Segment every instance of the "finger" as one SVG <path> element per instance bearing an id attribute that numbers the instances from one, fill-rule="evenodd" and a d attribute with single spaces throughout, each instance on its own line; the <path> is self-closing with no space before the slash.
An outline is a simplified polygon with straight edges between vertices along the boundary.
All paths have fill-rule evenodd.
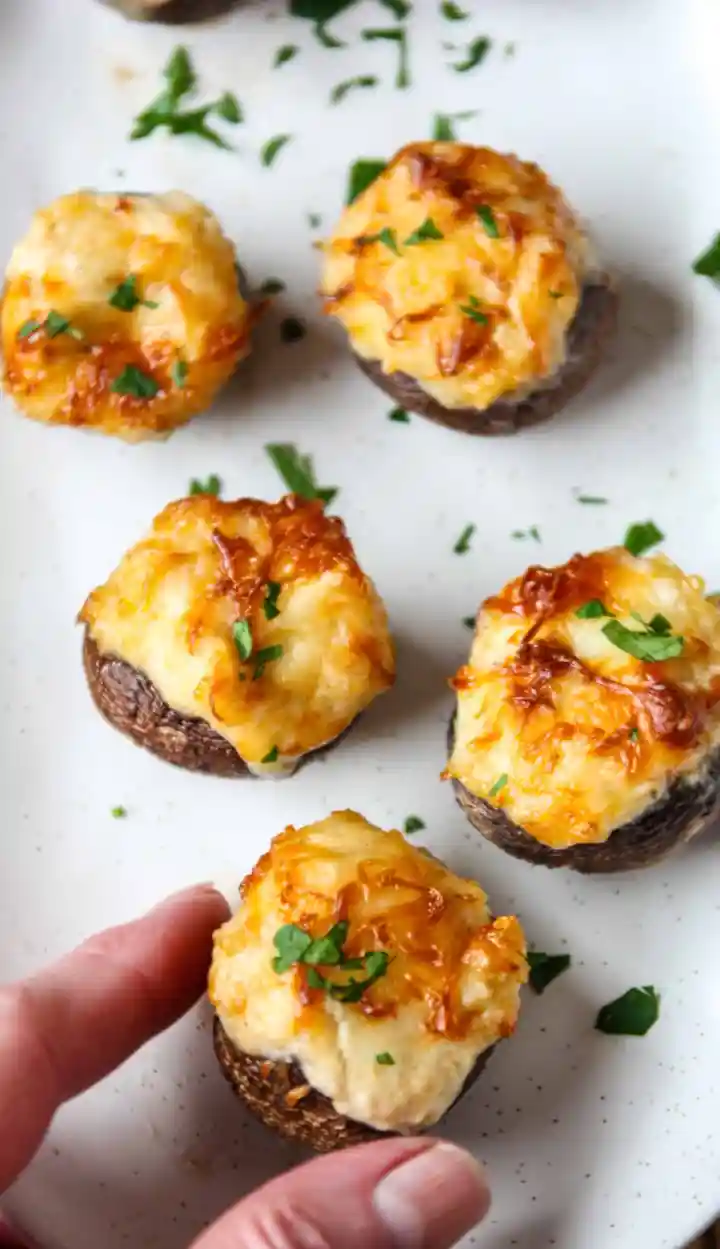
<path id="1" fill-rule="evenodd" d="M 482 1168 L 470 1155 L 452 1145 L 433 1140 L 395 1139 L 366 1145 L 318 1159 L 268 1183 L 234 1208 L 195 1242 L 192 1249 L 448 1249 L 483 1219 L 489 1207 L 489 1193 Z"/>
<path id="2" fill-rule="evenodd" d="M 155 1034 L 165 1029 L 189 1008 L 204 990 L 214 929 L 228 917 L 228 907 L 220 895 L 209 886 L 200 886 L 170 898 L 138 921 L 97 934 L 53 966 L 26 980 L 0 989 L 0 1123 L 13 1126 L 0 1135 L 0 1192 L 12 1181 L 34 1154 L 59 1104 L 101 1079 Z"/>

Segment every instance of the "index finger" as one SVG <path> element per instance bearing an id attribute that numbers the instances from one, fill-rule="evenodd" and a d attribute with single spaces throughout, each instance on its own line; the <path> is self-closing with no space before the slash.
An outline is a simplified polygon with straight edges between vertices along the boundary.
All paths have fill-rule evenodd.
<path id="1" fill-rule="evenodd" d="M 210 886 L 199 886 L 168 899 L 138 921 L 97 934 L 51 967 L 28 979 L 0 989 L 0 1123 L 6 1126 L 0 1136 L 0 1192 L 8 1186 L 33 1156 L 59 1105 L 89 1087 L 124 1061 L 131 1053 L 186 1012 L 204 990 L 210 958 L 213 930 L 227 918 L 229 908 L 219 893 Z"/>

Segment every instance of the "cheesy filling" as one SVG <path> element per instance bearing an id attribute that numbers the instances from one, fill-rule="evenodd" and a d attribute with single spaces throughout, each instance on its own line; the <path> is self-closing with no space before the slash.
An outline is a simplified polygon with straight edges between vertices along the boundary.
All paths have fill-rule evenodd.
<path id="1" fill-rule="evenodd" d="M 79 615 L 101 652 L 114 655 L 146 674 L 170 708 L 189 717 L 199 717 L 228 740 L 256 775 L 286 774 L 303 755 L 335 739 L 377 695 L 394 682 L 394 655 L 385 610 L 371 582 L 360 570 L 340 519 L 325 516 L 321 503 L 289 496 L 274 505 L 248 499 L 225 503 L 207 494 L 170 503 L 156 518 L 149 537 L 130 549 L 106 583 L 92 592 Z"/>
<path id="2" fill-rule="evenodd" d="M 527 977 L 524 936 L 516 917 L 492 919 L 483 890 L 474 882 L 457 877 L 427 852 L 410 845 L 398 831 L 385 832 L 351 811 L 342 811 L 304 829 L 286 828 L 242 885 L 240 910 L 216 935 L 209 993 L 225 1031 L 238 1048 L 251 1055 L 298 1063 L 310 1085 L 330 1099 L 338 1112 L 382 1131 L 412 1132 L 437 1122 L 458 1096 L 479 1057 L 498 1040 L 512 1032 L 518 1015 L 520 987 Z M 387 971 L 354 1004 L 336 1000 L 327 992 L 307 987 L 307 969 L 298 964 L 280 975 L 273 969 L 274 939 L 282 925 L 297 924 L 314 937 L 323 935 L 341 919 L 349 923 L 346 951 L 352 958 L 383 949 L 391 956 Z M 342 969 L 324 968 L 327 973 L 342 981 Z"/>
<path id="3" fill-rule="evenodd" d="M 454 748 L 446 771 L 475 795 L 489 801 L 538 841 L 553 847 L 604 842 L 614 830 L 643 814 L 679 775 L 701 783 L 709 757 L 720 742 L 720 611 L 704 596 L 701 578 L 687 576 L 663 554 L 638 559 L 621 547 L 578 557 L 555 569 L 533 568 L 482 605 L 468 663 L 454 677 L 457 700 Z M 684 639 L 681 655 L 657 663 L 638 659 L 614 644 L 602 630 L 613 617 L 629 630 L 642 631 L 654 617 L 664 617 L 672 635 Z M 587 602 L 599 602 L 609 615 L 577 616 Z"/>
<path id="4" fill-rule="evenodd" d="M 322 288 L 328 313 L 342 321 L 354 351 L 366 360 L 379 362 L 385 373 L 403 372 L 446 408 L 485 408 L 504 396 L 516 400 L 547 383 L 566 361 L 568 332 L 578 310 L 584 284 L 599 276 L 591 244 L 562 195 L 537 166 L 490 150 L 451 143 L 415 143 L 401 150 L 385 170 L 344 212 L 335 232 L 326 244 Z"/>
<path id="5" fill-rule="evenodd" d="M 0 324 L 5 362 L 4 386 L 27 415 L 46 422 L 92 427 L 131 440 L 165 434 L 206 408 L 248 350 L 252 311 L 239 292 L 234 249 L 212 214 L 201 204 L 179 191 L 158 195 L 120 195 L 81 191 L 58 199 L 35 215 L 26 237 L 15 247 L 8 265 Z M 150 381 L 143 387 L 120 391 L 116 388 L 126 369 L 138 370 Z M 116 307 L 111 301 L 119 285 L 132 283 L 131 307 Z M 70 324 L 57 333 L 58 315 Z"/>

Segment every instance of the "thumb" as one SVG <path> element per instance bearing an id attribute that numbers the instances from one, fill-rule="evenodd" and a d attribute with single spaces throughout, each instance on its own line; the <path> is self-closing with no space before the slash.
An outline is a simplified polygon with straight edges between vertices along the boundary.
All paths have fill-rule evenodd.
<path id="1" fill-rule="evenodd" d="M 228 1212 L 195 1242 L 192 1249 L 449 1249 L 484 1217 L 489 1207 L 489 1193 L 482 1168 L 471 1156 L 453 1145 L 429 1139 L 395 1139 L 369 1144 L 319 1158 L 268 1183 Z"/>

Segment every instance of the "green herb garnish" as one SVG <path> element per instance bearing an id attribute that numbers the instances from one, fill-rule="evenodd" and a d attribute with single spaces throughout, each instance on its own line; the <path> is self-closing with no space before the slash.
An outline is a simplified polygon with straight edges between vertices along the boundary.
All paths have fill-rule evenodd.
<path id="1" fill-rule="evenodd" d="M 500 237 L 500 232 L 492 208 L 485 204 L 476 206 L 475 211 L 477 216 L 483 225 L 486 234 L 490 237 L 496 239 Z"/>
<path id="2" fill-rule="evenodd" d="M 111 816 L 115 819 L 121 819 L 126 817 L 128 813 L 126 807 L 120 805 L 111 809 Z"/>
<path id="3" fill-rule="evenodd" d="M 644 1036 L 657 1021 L 660 1013 L 660 997 L 653 986 L 644 986 L 640 988 L 634 987 L 615 1000 L 602 1007 L 598 1013 L 595 1024 L 597 1030 L 610 1035 Z"/>
<path id="4" fill-rule="evenodd" d="M 377 951 L 364 956 L 363 960 L 347 960 L 343 966 L 348 967 L 362 961 L 366 975 L 365 980 L 355 980 L 352 976 L 346 984 L 340 984 L 328 979 L 312 968 L 308 971 L 307 978 L 309 987 L 325 990 L 333 999 L 346 1003 L 355 1003 L 360 1001 L 365 991 L 386 973 L 389 963 L 389 955 L 384 951 Z"/>
<path id="5" fill-rule="evenodd" d="M 458 4 L 454 3 L 454 0 L 443 0 L 440 6 L 441 15 L 447 20 L 452 21 L 460 21 L 465 20 L 469 17 L 469 13 L 461 9 Z"/>
<path id="6" fill-rule="evenodd" d="M 664 540 L 665 536 L 651 519 L 645 522 L 632 524 L 627 530 L 624 540 L 624 547 L 635 556 L 641 556 L 646 551 L 658 543 Z"/>
<path id="7" fill-rule="evenodd" d="M 285 317 L 280 324 L 280 337 L 282 342 L 288 344 L 294 343 L 299 341 L 305 337 L 307 332 L 305 325 L 299 318 L 293 317 Z"/>
<path id="8" fill-rule="evenodd" d="M 336 104 L 342 101 L 347 95 L 351 91 L 355 89 L 362 89 L 373 88 L 378 85 L 378 80 L 375 76 L 369 75 L 359 75 L 339 83 L 330 93 L 330 99 L 331 103 Z"/>
<path id="9" fill-rule="evenodd" d="M 487 325 L 489 320 L 488 316 L 482 312 L 480 302 L 476 297 L 472 295 L 468 297 L 468 303 L 464 305 L 460 305 L 460 310 L 464 315 L 478 324 L 483 325 Z"/>
<path id="10" fill-rule="evenodd" d="M 467 52 L 466 58 L 462 61 L 453 65 L 454 70 L 462 73 L 470 71 L 483 61 L 491 46 L 491 40 L 486 37 L 478 37 L 470 43 Z"/>
<path id="11" fill-rule="evenodd" d="M 643 631 L 630 630 L 617 620 L 613 619 L 603 626 L 602 632 L 610 642 L 621 650 L 644 662 L 660 662 L 680 656 L 684 648 L 684 638 L 654 631 L 650 629 Z"/>
<path id="12" fill-rule="evenodd" d="M 628 736 L 629 740 L 634 741 L 638 741 L 640 735 L 639 730 L 637 726 L 634 726 L 629 729 Z"/>
<path id="13" fill-rule="evenodd" d="M 315 36 L 321 45 L 329 49 L 337 49 L 345 47 L 345 43 L 334 36 L 327 29 L 325 23 L 318 23 L 314 29 Z"/>
<path id="14" fill-rule="evenodd" d="M 20 326 L 17 332 L 17 339 L 22 340 L 28 338 L 42 328 L 42 323 L 36 319 L 29 319 Z"/>
<path id="15" fill-rule="evenodd" d="M 307 214 L 308 224 L 312 230 L 319 229 L 322 223 L 322 218 L 320 214 L 312 212 Z"/>
<path id="16" fill-rule="evenodd" d="M 270 581 L 266 583 L 266 592 L 263 604 L 264 617 L 268 620 L 276 618 L 280 613 L 277 602 L 282 589 L 281 583 Z"/>
<path id="17" fill-rule="evenodd" d="M 278 974 L 283 974 L 298 962 L 302 960 L 303 956 L 312 944 L 312 937 L 298 926 L 293 924 L 287 924 L 280 928 L 275 935 L 273 941 L 277 953 L 272 962 L 273 970 Z"/>
<path id="18" fill-rule="evenodd" d="M 235 126 L 243 120 L 242 109 L 236 97 L 230 92 L 224 93 L 218 100 L 192 110 L 180 110 L 180 103 L 195 90 L 197 82 L 196 76 L 187 48 L 179 46 L 173 52 L 163 71 L 166 87 L 151 104 L 136 117 L 130 136 L 131 140 L 143 139 L 161 127 L 166 127 L 172 135 L 191 133 L 221 148 L 227 149 L 231 146 L 213 129 L 208 125 L 208 118 L 215 115 Z"/>
<path id="19" fill-rule="evenodd" d="M 247 661 L 251 657 L 253 649 L 253 637 L 250 623 L 244 619 L 233 622 L 232 631 L 232 635 L 238 652 L 240 657 L 243 662 Z"/>
<path id="20" fill-rule="evenodd" d="M 530 970 L 529 981 L 531 988 L 539 995 L 543 993 L 550 983 L 569 968 L 571 964 L 571 955 L 550 955 L 546 953 L 534 951 L 528 951 L 527 958 Z"/>
<path id="21" fill-rule="evenodd" d="M 398 248 L 396 234 L 395 230 L 387 227 L 375 234 L 360 236 L 358 241 L 365 245 L 376 243 L 381 243 L 398 256 L 401 254 Z"/>
<path id="22" fill-rule="evenodd" d="M 453 548 L 454 553 L 459 554 L 467 553 L 470 548 L 471 539 L 476 530 L 476 526 L 473 522 L 465 527 Z"/>
<path id="23" fill-rule="evenodd" d="M 716 281 L 720 278 L 720 233 L 717 233 L 709 246 L 695 261 L 692 267 L 695 274 L 708 277 Z"/>
<path id="24" fill-rule="evenodd" d="M 108 301 L 110 305 L 122 311 L 131 312 L 140 304 L 145 303 L 137 293 L 137 275 L 131 274 L 116 286 Z M 157 303 L 149 305 L 157 308 Z"/>
<path id="25" fill-rule="evenodd" d="M 600 599 L 596 598 L 588 601 L 578 608 L 575 613 L 576 617 L 583 619 L 589 619 L 605 617 L 612 615 L 605 607 Z"/>
<path id="26" fill-rule="evenodd" d="M 183 388 L 186 382 L 188 374 L 188 365 L 186 361 L 182 359 L 176 359 L 171 368 L 171 379 L 176 387 L 179 389 Z"/>
<path id="27" fill-rule="evenodd" d="M 405 835 L 411 835 L 418 831 L 423 830 L 426 826 L 423 820 L 413 814 L 412 816 L 407 817 L 404 823 L 404 831 Z"/>
<path id="28" fill-rule="evenodd" d="M 338 493 L 338 488 L 319 488 L 315 482 L 311 457 L 301 455 L 293 444 L 267 444 L 265 449 L 275 467 L 289 490 L 293 493 L 307 499 L 321 499 L 326 505 L 330 505 Z"/>
<path id="29" fill-rule="evenodd" d="M 382 1053 L 376 1054 L 375 1059 L 377 1064 L 383 1066 L 395 1066 L 395 1061 L 392 1055 L 388 1052 L 384 1052 Z"/>
<path id="30" fill-rule="evenodd" d="M 284 651 L 283 645 L 276 644 L 261 649 L 254 654 L 255 665 L 252 677 L 253 681 L 260 679 L 264 674 L 266 666 L 269 663 L 277 660 L 283 655 Z"/>
<path id="31" fill-rule="evenodd" d="M 297 45 L 288 44 L 280 47 L 276 52 L 273 64 L 273 68 L 277 68 L 290 61 L 298 54 L 299 50 Z"/>
<path id="32" fill-rule="evenodd" d="M 260 763 L 265 764 L 273 763 L 277 761 L 279 756 L 279 749 L 277 745 L 274 745 L 262 759 Z"/>
<path id="33" fill-rule="evenodd" d="M 435 224 L 432 218 L 428 217 L 422 224 L 405 239 L 405 246 L 415 245 L 430 240 L 440 240 L 445 237 Z"/>
<path id="34" fill-rule="evenodd" d="M 313 939 L 299 926 L 292 924 L 285 925 L 275 934 L 274 943 L 277 954 L 272 963 L 275 973 L 282 974 L 298 963 L 308 967 L 307 982 L 311 988 L 322 989 L 335 999 L 344 1002 L 359 1002 L 364 992 L 387 971 L 390 956 L 384 951 L 375 951 L 351 960 L 345 956 L 343 948 L 348 935 L 349 925 L 345 920 L 333 926 L 324 937 Z M 346 983 L 330 980 L 317 971 L 317 966 L 328 966 L 347 971 L 362 970 L 365 974 L 365 980 L 351 979 Z"/>
<path id="35" fill-rule="evenodd" d="M 406 410 L 400 407 L 394 407 L 388 414 L 388 419 L 396 423 L 410 423 L 410 415 Z"/>
<path id="36" fill-rule="evenodd" d="M 408 53 L 406 32 L 404 28 L 375 28 L 363 30 L 361 35 L 362 39 L 367 41 L 386 40 L 398 43 L 399 53 L 398 68 L 395 81 L 395 86 L 400 89 L 407 88 L 410 84 L 410 80 L 408 64 Z"/>
<path id="37" fill-rule="evenodd" d="M 541 534 L 538 526 L 534 525 L 525 530 L 518 530 L 512 531 L 511 536 L 513 540 L 524 540 L 531 538 L 538 542 L 541 542 Z"/>
<path id="38" fill-rule="evenodd" d="M 85 335 L 78 327 L 73 326 L 70 319 L 55 310 L 50 310 L 44 321 L 40 322 L 34 319 L 27 320 L 19 329 L 17 333 L 18 339 L 26 339 L 39 330 L 43 330 L 48 338 L 52 339 L 64 333 L 78 341 L 84 339 Z"/>
<path id="39" fill-rule="evenodd" d="M 292 139 L 292 135 L 288 134 L 280 134 L 267 141 L 261 150 L 260 160 L 263 166 L 268 167 L 272 166 L 279 153 L 286 144 Z"/>
<path id="40" fill-rule="evenodd" d="M 412 4 L 407 0 L 380 0 L 381 4 L 392 12 L 397 19 L 401 20 L 408 16 L 412 10 Z"/>
<path id="41" fill-rule="evenodd" d="M 500 775 L 491 788 L 488 793 L 488 797 L 494 797 L 507 785 L 509 778 L 507 772 Z"/>
<path id="42" fill-rule="evenodd" d="M 576 496 L 576 501 L 579 503 L 589 505 L 606 505 L 609 501 L 606 497 L 580 494 Z"/>
<path id="43" fill-rule="evenodd" d="M 220 493 L 221 489 L 221 478 L 216 474 L 212 474 L 204 481 L 201 479 L 191 479 L 189 490 L 189 494 L 192 496 L 204 494 L 217 497 Z"/>
<path id="44" fill-rule="evenodd" d="M 463 618 L 462 622 L 465 627 L 471 630 L 475 628 L 476 620 L 476 616 L 468 616 Z"/>
<path id="45" fill-rule="evenodd" d="M 160 387 L 152 376 L 133 365 L 126 365 L 120 374 L 112 383 L 110 387 L 111 392 L 120 395 L 133 397 L 139 399 L 152 399 L 159 393 Z"/>
<path id="46" fill-rule="evenodd" d="M 453 124 L 454 121 L 467 120 L 477 115 L 477 110 L 466 110 L 452 114 L 435 114 L 433 126 L 433 131 L 432 138 L 436 141 L 446 141 L 450 142 L 455 141 L 456 135 Z"/>
<path id="47" fill-rule="evenodd" d="M 345 203 L 350 204 L 363 192 L 383 173 L 387 166 L 387 162 L 374 159 L 362 159 L 355 162 L 350 169 Z"/>

